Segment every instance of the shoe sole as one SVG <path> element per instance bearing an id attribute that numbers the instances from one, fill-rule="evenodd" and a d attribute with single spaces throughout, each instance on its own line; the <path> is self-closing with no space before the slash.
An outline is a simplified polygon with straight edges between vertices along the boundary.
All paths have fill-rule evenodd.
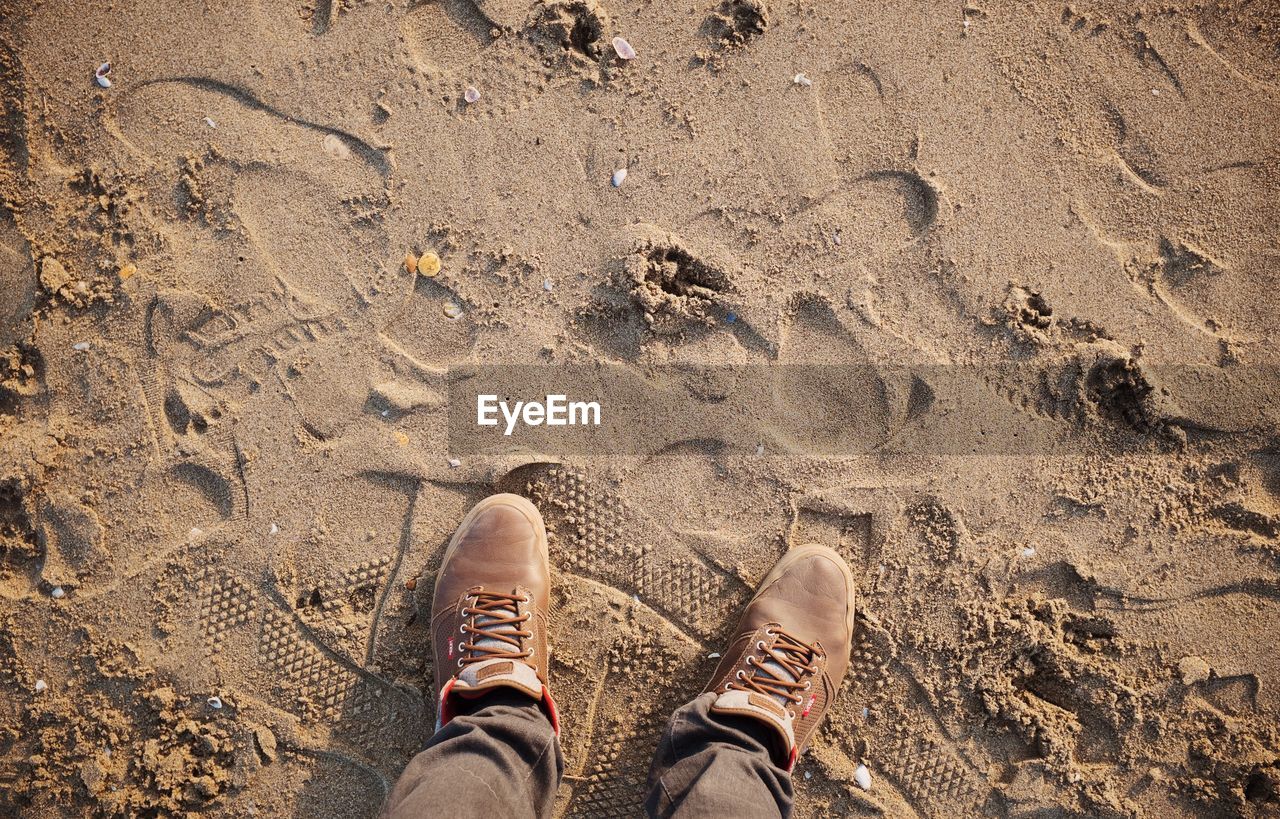
<path id="1" fill-rule="evenodd" d="M 440 563 L 441 570 L 446 565 L 474 520 L 483 512 L 495 506 L 504 504 L 518 508 L 534 527 L 538 548 L 549 571 L 549 551 L 545 524 L 540 513 L 534 504 L 522 496 L 508 493 L 500 493 L 484 498 L 469 510 L 460 523 L 449 543 Z M 443 576 L 443 572 L 438 570 L 435 588 L 437 593 L 440 580 Z"/>
<path id="2" fill-rule="evenodd" d="M 756 593 L 766 588 L 783 574 L 796 562 L 807 557 L 818 555 L 826 557 L 839 567 L 844 577 L 848 596 L 848 609 L 847 624 L 848 632 L 851 636 L 854 631 L 856 594 L 854 578 L 851 569 L 841 555 L 832 548 L 817 543 L 808 543 L 793 548 L 780 558 L 773 568 L 757 587 Z"/>

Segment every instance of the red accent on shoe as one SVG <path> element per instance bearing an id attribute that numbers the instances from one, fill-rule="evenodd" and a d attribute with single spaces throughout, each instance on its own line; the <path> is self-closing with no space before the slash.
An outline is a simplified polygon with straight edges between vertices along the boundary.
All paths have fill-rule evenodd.
<path id="1" fill-rule="evenodd" d="M 547 686 L 543 684 L 542 691 L 543 695 L 542 704 L 553 728 L 554 733 L 557 738 L 560 736 L 560 727 L 557 707 Z"/>
<path id="2" fill-rule="evenodd" d="M 438 710 L 437 731 L 441 728 L 453 718 L 454 714 L 453 710 L 450 705 L 449 696 L 450 692 L 456 681 L 456 677 L 450 679 L 441 690 Z"/>
<path id="3" fill-rule="evenodd" d="M 788 762 L 786 769 L 789 773 L 794 770 L 798 757 L 798 746 L 793 745 L 790 751 Z"/>

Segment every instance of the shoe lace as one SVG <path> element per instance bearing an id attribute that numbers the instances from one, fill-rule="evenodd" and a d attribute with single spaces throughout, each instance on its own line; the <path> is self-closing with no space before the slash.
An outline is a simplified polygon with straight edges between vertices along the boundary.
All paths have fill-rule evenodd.
<path id="1" fill-rule="evenodd" d="M 471 637 L 459 646 L 464 655 L 458 660 L 460 666 L 492 659 L 525 660 L 533 655 L 533 650 L 524 646 L 523 641 L 532 637 L 532 631 L 520 627 L 532 617 L 528 611 L 521 612 L 521 605 L 530 603 L 526 596 L 476 590 L 467 595 L 472 602 L 461 610 L 461 615 L 471 620 L 462 624 L 461 631 Z"/>
<path id="2" fill-rule="evenodd" d="M 819 654 L 816 645 L 805 643 L 782 629 L 767 630 L 766 634 L 774 638 L 771 645 L 758 640 L 756 647 L 759 659 L 755 653 L 747 657 L 746 664 L 752 671 L 748 673 L 739 672 L 735 678 L 727 683 L 726 688 L 746 691 L 752 691 L 769 696 L 778 697 L 793 704 L 799 704 L 802 699 L 801 691 L 810 688 L 809 677 L 818 671 L 813 659 Z"/>

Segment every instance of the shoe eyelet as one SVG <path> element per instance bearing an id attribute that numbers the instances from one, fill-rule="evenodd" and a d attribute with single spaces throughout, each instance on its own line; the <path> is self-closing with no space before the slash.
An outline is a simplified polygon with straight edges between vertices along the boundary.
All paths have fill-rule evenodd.
<path id="1" fill-rule="evenodd" d="M 756 647 L 758 651 L 764 651 L 766 647 L 765 641 L 757 641 Z"/>
<path id="2" fill-rule="evenodd" d="M 460 625 L 459 629 L 459 633 L 465 634 L 466 632 L 466 625 L 465 623 Z"/>
<path id="3" fill-rule="evenodd" d="M 460 670 L 463 666 L 463 662 L 461 657 L 457 661 L 457 666 Z"/>
<path id="4" fill-rule="evenodd" d="M 531 659 L 535 656 L 536 651 L 532 648 L 530 648 L 528 658 Z"/>
<path id="5" fill-rule="evenodd" d="M 774 632 L 770 629 L 766 629 L 765 632 L 766 636 L 767 636 L 771 638 L 776 636 L 776 633 Z"/>
<path id="6" fill-rule="evenodd" d="M 726 692 L 731 690 L 731 684 L 727 681 L 724 686 L 724 689 Z"/>
<path id="7" fill-rule="evenodd" d="M 736 673 L 735 678 L 741 680 L 745 678 L 743 670 L 739 669 Z"/>
<path id="8" fill-rule="evenodd" d="M 805 685 L 803 690 L 809 691 L 812 687 L 812 681 L 806 681 Z"/>

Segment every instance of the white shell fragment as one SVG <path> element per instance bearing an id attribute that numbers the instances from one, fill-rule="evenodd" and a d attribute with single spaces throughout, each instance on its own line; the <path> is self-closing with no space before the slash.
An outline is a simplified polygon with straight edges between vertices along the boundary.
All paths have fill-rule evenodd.
<path id="1" fill-rule="evenodd" d="M 107 75 L 111 69 L 111 62 L 104 62 L 95 70 L 95 80 L 100 87 L 104 88 L 109 88 L 113 85 Z"/>
<path id="2" fill-rule="evenodd" d="M 854 779 L 859 788 L 865 791 L 869 791 L 871 787 L 871 776 L 867 767 L 863 764 L 859 764 L 855 770 L 854 775 Z"/>
<path id="3" fill-rule="evenodd" d="M 755 451 L 756 456 L 763 456 L 765 453 L 765 448 L 763 444 L 757 444 Z"/>
<path id="4" fill-rule="evenodd" d="M 466 103 L 471 104 L 478 102 L 481 98 L 481 93 L 475 86 L 468 86 L 465 90 L 463 96 Z"/>
<path id="5" fill-rule="evenodd" d="M 202 120 L 208 127 L 212 128 L 216 128 L 217 126 L 216 122 L 210 117 L 206 117 Z"/>
<path id="6" fill-rule="evenodd" d="M 270 527 L 269 533 L 273 535 L 278 534 L 279 528 L 277 524 L 273 522 Z"/>
<path id="7" fill-rule="evenodd" d="M 347 144 L 335 134 L 330 133 L 325 136 L 323 140 L 323 147 L 326 153 L 335 158 L 344 160 L 350 158 L 352 154 L 351 150 Z"/>
<path id="8" fill-rule="evenodd" d="M 46 681 L 42 679 L 38 679 L 35 683 L 34 688 L 37 693 L 42 693 L 47 689 L 47 685 Z"/>
<path id="9" fill-rule="evenodd" d="M 223 702 L 220 697 L 216 696 L 211 696 L 206 700 L 209 706 L 215 709 L 221 709 L 223 706 Z"/>
<path id="10" fill-rule="evenodd" d="M 64 589 L 60 586 L 52 588 L 51 595 L 54 599 L 60 599 L 64 597 L 66 593 Z"/>
<path id="11" fill-rule="evenodd" d="M 803 73 L 797 73 L 793 79 L 793 83 L 800 86 L 808 87 L 812 86 L 812 81 Z"/>
<path id="12" fill-rule="evenodd" d="M 450 468 L 457 468 L 461 466 L 461 460 L 457 458 L 451 457 L 447 459 L 447 461 Z"/>
<path id="13" fill-rule="evenodd" d="M 72 349 L 83 352 L 89 350 L 91 346 L 89 342 L 78 342 L 72 346 Z"/>
<path id="14" fill-rule="evenodd" d="M 612 174 L 611 181 L 612 186 L 616 188 L 621 187 L 627 176 L 628 172 L 626 168 L 622 168 L 617 170 Z"/>
<path id="15" fill-rule="evenodd" d="M 450 301 L 445 303 L 442 309 L 445 316 L 451 319 L 458 319 L 463 313 L 463 307 L 456 302 Z"/>
<path id="16" fill-rule="evenodd" d="M 1037 552 L 1034 546 L 1025 546 L 1021 551 L 1021 556 L 1024 558 L 1030 558 L 1035 557 Z"/>
<path id="17" fill-rule="evenodd" d="M 627 40 L 620 36 L 615 36 L 612 40 L 613 47 L 618 57 L 623 60 L 631 60 L 636 58 L 637 54 L 635 50 Z"/>
<path id="18" fill-rule="evenodd" d="M 553 282 L 549 279 L 544 279 L 543 285 L 543 289 L 549 292 L 553 290 Z"/>
<path id="19" fill-rule="evenodd" d="M 721 653 L 717 652 L 712 652 L 707 655 L 707 659 L 717 659 L 721 657 Z"/>

